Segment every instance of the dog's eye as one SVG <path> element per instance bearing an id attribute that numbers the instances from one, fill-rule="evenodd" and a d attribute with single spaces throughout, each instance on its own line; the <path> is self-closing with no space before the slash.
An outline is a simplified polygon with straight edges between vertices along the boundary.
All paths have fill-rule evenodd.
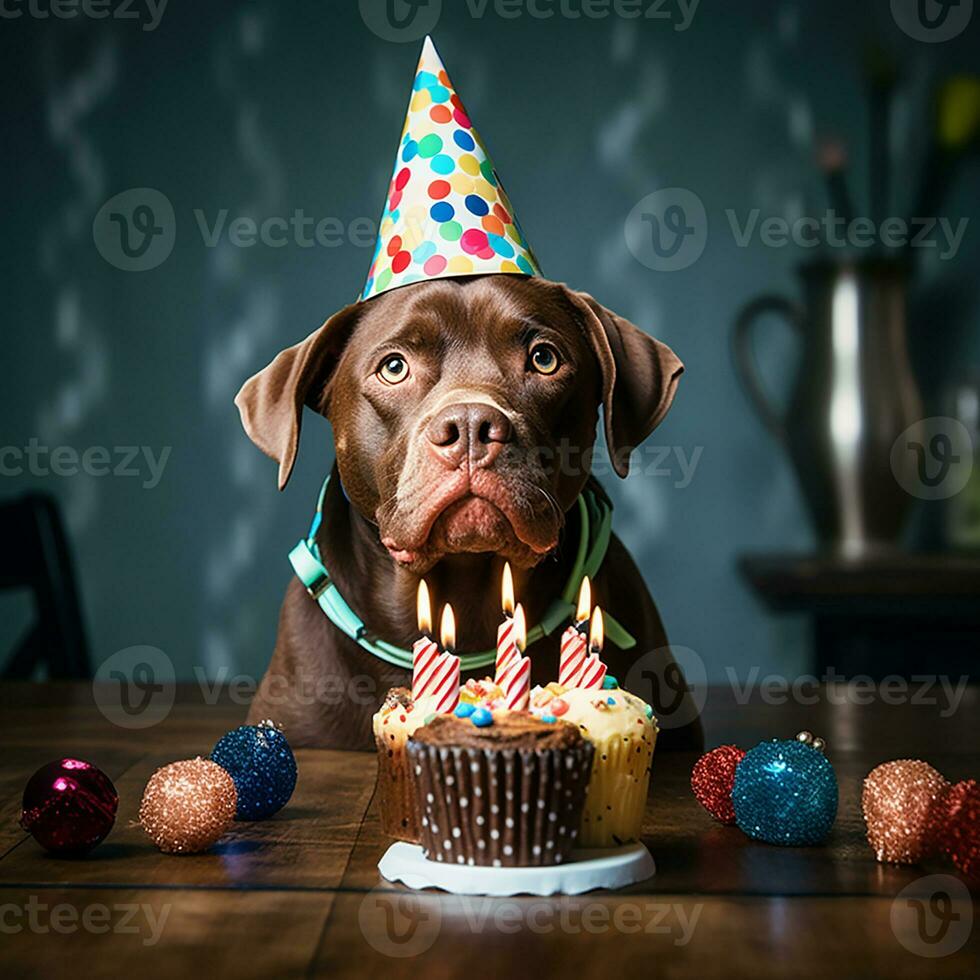
<path id="1" fill-rule="evenodd" d="M 529 354 L 530 366 L 539 373 L 545 375 L 550 375 L 556 372 L 561 363 L 559 353 L 551 344 L 542 343 L 533 347 Z"/>
<path id="2" fill-rule="evenodd" d="M 405 380 L 409 374 L 409 369 L 407 361 L 400 355 L 390 355 L 381 363 L 376 373 L 381 380 L 389 384 L 397 384 Z"/>

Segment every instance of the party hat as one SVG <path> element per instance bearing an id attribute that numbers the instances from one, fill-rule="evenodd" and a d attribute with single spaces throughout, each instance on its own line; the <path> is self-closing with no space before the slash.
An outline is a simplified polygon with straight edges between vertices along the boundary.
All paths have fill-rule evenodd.
<path id="1" fill-rule="evenodd" d="M 537 260 L 527 243 L 485 147 L 461 101 L 430 38 L 426 37 L 414 81 L 413 90 L 379 229 L 377 245 L 361 300 L 412 282 L 455 276 L 503 273 L 540 275 Z"/>

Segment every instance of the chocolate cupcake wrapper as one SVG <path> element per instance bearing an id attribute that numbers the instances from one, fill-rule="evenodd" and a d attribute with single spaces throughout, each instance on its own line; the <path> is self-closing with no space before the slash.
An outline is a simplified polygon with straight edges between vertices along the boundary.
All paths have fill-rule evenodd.
<path id="1" fill-rule="evenodd" d="M 376 738 L 378 753 L 378 787 L 382 827 L 384 833 L 391 837 L 413 843 L 419 842 L 419 815 L 415 789 L 405 742 L 394 743 L 382 738 Z"/>
<path id="2" fill-rule="evenodd" d="M 584 807 L 578 842 L 580 847 L 601 848 L 614 847 L 638 839 L 645 810 L 650 777 L 650 769 L 653 753 L 653 745 L 640 739 L 616 735 L 595 744 L 595 754 L 587 798 Z"/>
<path id="3" fill-rule="evenodd" d="M 408 751 L 417 788 L 421 820 L 421 841 L 427 858 L 442 862 L 503 867 L 553 865 L 567 860 L 575 844 L 594 750 L 588 742 L 571 749 L 549 751 L 487 750 L 466 747 L 428 746 L 410 740 Z"/>

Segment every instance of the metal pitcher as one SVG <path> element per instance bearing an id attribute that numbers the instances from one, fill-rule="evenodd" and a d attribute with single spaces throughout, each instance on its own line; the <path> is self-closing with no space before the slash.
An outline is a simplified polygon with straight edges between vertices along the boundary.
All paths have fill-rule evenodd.
<path id="1" fill-rule="evenodd" d="M 786 448 L 793 463 L 821 544 L 849 555 L 859 555 L 897 542 L 912 500 L 892 467 L 892 448 L 899 435 L 922 418 L 921 397 L 910 366 L 906 338 L 907 267 L 901 262 L 876 259 L 850 262 L 817 261 L 800 266 L 803 294 L 802 305 L 780 296 L 762 296 L 747 304 L 736 318 L 734 337 L 736 361 L 743 383 L 763 422 Z M 762 386 L 752 348 L 752 330 L 760 315 L 779 314 L 798 334 L 802 350 L 799 368 L 785 412 L 774 410 Z M 913 465 L 909 454 L 897 454 L 900 466 Z"/>

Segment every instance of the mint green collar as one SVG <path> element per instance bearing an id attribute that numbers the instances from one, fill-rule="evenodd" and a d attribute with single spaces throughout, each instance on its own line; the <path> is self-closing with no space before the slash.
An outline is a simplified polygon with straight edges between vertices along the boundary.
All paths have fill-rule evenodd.
<path id="1" fill-rule="evenodd" d="M 330 478 L 329 474 L 320 491 L 316 511 L 307 537 L 298 543 L 289 554 L 289 560 L 298 578 L 331 622 L 373 656 L 399 667 L 412 670 L 413 653 L 371 636 L 362 620 L 355 614 L 338 590 L 320 556 L 316 536 L 323 519 L 322 508 Z M 549 607 L 540 623 L 530 628 L 527 635 L 528 647 L 554 631 L 571 619 L 575 610 L 575 603 L 582 576 L 594 578 L 604 559 L 611 535 L 612 505 L 604 498 L 587 487 L 577 498 L 581 532 L 574 564 L 563 592 Z M 634 647 L 636 640 L 617 622 L 604 611 L 605 638 L 622 649 Z M 495 662 L 496 652 L 494 648 L 479 653 L 459 654 L 463 672 L 486 668 Z"/>

